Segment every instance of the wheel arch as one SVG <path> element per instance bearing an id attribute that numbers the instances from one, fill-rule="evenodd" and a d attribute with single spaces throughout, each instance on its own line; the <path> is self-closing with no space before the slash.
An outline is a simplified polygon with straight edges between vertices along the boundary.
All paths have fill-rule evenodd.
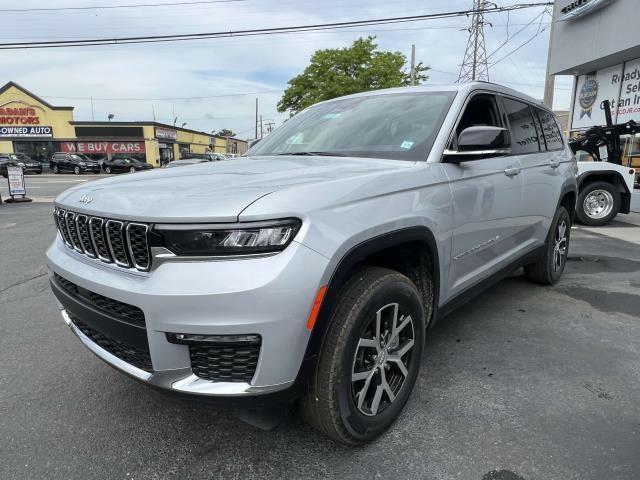
<path id="1" fill-rule="evenodd" d="M 621 201 L 620 208 L 621 213 L 630 213 L 631 194 L 625 181 L 621 174 L 614 170 L 599 170 L 597 171 L 588 171 L 579 175 L 578 180 L 578 194 L 582 192 L 582 188 L 597 181 L 604 181 L 613 185 L 620 194 Z"/>
<path id="2" fill-rule="evenodd" d="M 359 266 L 370 265 L 391 268 L 406 274 L 391 264 L 392 257 L 386 254 L 397 252 L 397 260 L 406 252 L 418 252 L 415 247 L 420 246 L 427 249 L 432 287 L 430 302 L 431 314 L 430 325 L 436 317 L 439 296 L 440 274 L 439 254 L 435 237 L 431 230 L 424 226 L 414 226 L 386 233 L 366 240 L 350 249 L 340 260 L 332 272 L 320 310 L 308 343 L 305 355 L 305 364 L 312 364 L 319 351 L 328 328 L 330 318 L 341 290 L 350 276 Z"/>

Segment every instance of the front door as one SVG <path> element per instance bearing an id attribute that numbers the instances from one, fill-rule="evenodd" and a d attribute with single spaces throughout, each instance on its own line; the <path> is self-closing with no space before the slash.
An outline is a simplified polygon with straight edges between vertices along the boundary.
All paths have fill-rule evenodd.
<path id="1" fill-rule="evenodd" d="M 443 167 L 450 180 L 454 205 L 451 259 L 449 274 L 449 297 L 454 296 L 501 269 L 513 259 L 521 249 L 524 240 L 521 235 L 524 221 L 515 214 L 522 201 L 522 185 L 521 165 L 517 156 L 507 155 L 453 163 L 443 163 Z M 506 127 L 503 116 L 498 108 L 495 95 L 479 94 L 469 100 L 455 131 L 456 136 L 467 127 L 484 125 Z"/>

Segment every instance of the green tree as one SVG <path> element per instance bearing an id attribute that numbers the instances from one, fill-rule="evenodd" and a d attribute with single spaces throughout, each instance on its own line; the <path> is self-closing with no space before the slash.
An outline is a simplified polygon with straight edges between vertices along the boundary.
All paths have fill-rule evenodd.
<path id="1" fill-rule="evenodd" d="M 236 135 L 232 130 L 226 129 L 222 129 L 216 133 L 215 134 L 216 136 L 225 137 L 235 137 Z"/>
<path id="2" fill-rule="evenodd" d="M 309 64 L 302 73 L 289 80 L 287 88 L 277 106 L 279 112 L 289 111 L 293 114 L 315 103 L 345 95 L 378 89 L 410 85 L 410 72 L 406 65 L 407 59 L 401 52 L 378 51 L 374 36 L 357 39 L 350 47 L 320 50 L 314 53 Z M 428 78 L 425 72 L 430 68 L 419 62 L 416 67 L 416 85 Z"/>

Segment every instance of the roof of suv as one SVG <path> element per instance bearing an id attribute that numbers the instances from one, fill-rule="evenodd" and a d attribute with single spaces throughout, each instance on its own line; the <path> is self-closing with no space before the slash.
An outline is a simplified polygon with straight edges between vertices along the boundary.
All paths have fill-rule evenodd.
<path id="1" fill-rule="evenodd" d="M 523 100 L 549 110 L 549 109 L 541 100 L 533 98 L 521 92 L 495 83 L 479 81 L 461 84 L 427 85 L 400 87 L 369 91 L 353 94 L 319 103 L 326 103 L 345 98 L 401 93 L 414 92 L 440 92 L 444 91 L 459 92 L 465 95 L 477 90 L 490 91 L 504 94 L 519 98 Z"/>

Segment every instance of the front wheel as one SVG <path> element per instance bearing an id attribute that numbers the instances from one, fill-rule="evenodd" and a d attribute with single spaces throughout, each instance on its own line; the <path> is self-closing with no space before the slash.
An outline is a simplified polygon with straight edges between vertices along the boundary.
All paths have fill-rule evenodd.
<path id="1" fill-rule="evenodd" d="M 111 174 L 111 168 L 107 166 L 105 169 L 105 171 L 107 174 Z"/>
<path id="2" fill-rule="evenodd" d="M 397 419 L 409 397 L 419 372 L 424 340 L 426 323 L 420 295 L 411 280 L 396 271 L 375 267 L 367 267 L 354 274 L 341 291 L 313 372 L 308 391 L 301 403 L 301 415 L 315 428 L 342 444 L 357 445 L 370 441 L 382 434 Z"/>
<path id="3" fill-rule="evenodd" d="M 133 167 L 130 167 L 129 172 L 131 173 L 135 173 L 136 171 L 137 170 Z"/>
<path id="4" fill-rule="evenodd" d="M 77 175 L 79 175 L 81 172 L 80 168 L 77 165 L 74 169 L 74 173 Z"/>
<path id="5" fill-rule="evenodd" d="M 559 207 L 554 217 L 546 242 L 544 254 L 537 262 L 524 267 L 525 278 L 533 282 L 545 285 L 553 285 L 560 279 L 565 267 L 568 254 L 571 228 L 571 218 L 565 207 Z"/>
<path id="6" fill-rule="evenodd" d="M 602 226 L 608 224 L 618 213 L 620 209 L 621 199 L 620 194 L 611 182 L 599 181 L 588 184 L 581 189 L 578 197 L 576 214 L 580 223 L 589 226 Z"/>
<path id="7" fill-rule="evenodd" d="M 56 164 L 53 168 L 53 173 L 55 174 L 59 174 L 59 168 Z"/>

